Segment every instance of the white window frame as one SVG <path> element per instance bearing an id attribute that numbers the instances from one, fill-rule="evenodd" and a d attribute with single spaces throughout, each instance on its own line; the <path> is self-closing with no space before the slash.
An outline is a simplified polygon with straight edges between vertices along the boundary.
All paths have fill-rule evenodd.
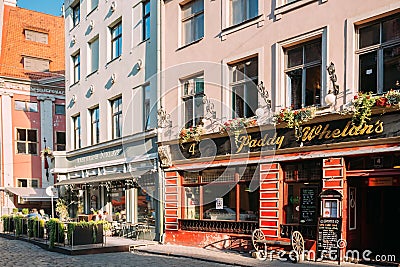
<path id="1" fill-rule="evenodd" d="M 71 117 L 72 129 L 72 141 L 73 149 L 80 149 L 82 146 L 82 123 L 80 114 L 79 113 Z M 79 117 L 79 125 L 77 125 L 78 119 Z"/>
<path id="2" fill-rule="evenodd" d="M 150 0 L 146 0 L 142 2 L 142 41 L 146 41 L 146 40 L 150 39 L 151 35 L 151 2 Z M 146 22 L 145 24 L 146 19 L 149 19 L 150 21 L 149 32 L 149 36 L 146 36 L 146 29 L 147 31 Z M 145 12 L 145 9 L 147 2 L 149 5 L 149 10 L 146 14 Z"/>
<path id="3" fill-rule="evenodd" d="M 80 50 L 77 51 L 77 52 L 71 55 L 71 69 L 72 75 L 71 75 L 73 79 L 72 80 L 72 85 L 77 83 L 80 81 L 81 77 L 81 61 Z M 79 62 L 76 62 L 78 58 L 79 58 Z"/>
<path id="4" fill-rule="evenodd" d="M 121 18 L 116 21 L 116 22 L 109 26 L 109 30 L 110 42 L 109 41 L 110 47 L 109 49 L 110 53 L 110 61 L 112 61 L 122 56 L 123 48 L 123 29 L 122 20 Z M 114 58 L 113 52 L 114 54 L 114 46 L 113 48 L 114 42 L 119 42 L 121 43 L 121 47 L 119 55 L 118 53 Z M 121 34 L 119 34 L 115 37 L 113 39 L 113 30 L 117 28 L 120 24 L 121 30 Z"/>
<path id="5" fill-rule="evenodd" d="M 89 126 L 90 132 L 90 141 L 91 145 L 94 145 L 100 143 L 100 111 L 99 106 L 95 106 L 95 107 L 89 109 L 90 121 L 90 128 Z M 96 118 L 94 118 L 94 116 L 96 109 L 98 113 L 98 117 Z"/>
<path id="6" fill-rule="evenodd" d="M 145 131 L 149 129 L 151 129 L 152 125 L 151 120 L 151 88 L 150 84 L 147 84 L 143 86 L 143 130 Z M 149 89 L 148 93 L 150 93 L 147 96 L 146 90 Z"/>
<path id="7" fill-rule="evenodd" d="M 80 23 L 81 19 L 81 15 L 80 0 L 79 0 L 73 5 L 71 5 L 71 22 L 72 28 L 76 27 Z M 76 17 L 76 12 L 80 12 L 79 13 Z"/>
<path id="8" fill-rule="evenodd" d="M 277 20 L 281 19 L 283 14 L 302 7 L 309 4 L 319 1 L 321 5 L 329 0 L 292 0 L 294 1 L 290 2 L 287 0 L 276 0 L 276 5 L 274 11 L 274 15 L 276 19 Z"/>
<path id="9" fill-rule="evenodd" d="M 15 133 L 15 138 L 16 146 L 15 148 L 16 154 L 23 155 L 38 155 L 39 151 L 39 142 L 38 129 L 17 128 L 16 128 Z M 28 131 L 35 131 L 36 133 L 36 142 L 30 141 L 28 139 Z M 26 140 L 19 140 L 18 135 L 18 130 L 25 130 Z M 25 152 L 23 153 L 19 153 L 18 150 L 18 143 L 25 143 Z M 29 153 L 29 145 L 32 144 L 36 144 L 36 153 Z"/>
<path id="10" fill-rule="evenodd" d="M 17 179 L 16 183 L 17 187 L 30 188 L 39 188 L 40 183 L 40 179 L 30 178 L 17 178 Z M 21 183 L 23 179 L 24 180 L 27 182 L 27 186 L 26 187 L 20 186 L 20 181 Z M 35 181 L 37 182 L 37 186 L 35 187 L 34 187 L 32 182 Z"/>
<path id="11" fill-rule="evenodd" d="M 100 62 L 100 48 L 99 37 L 98 35 L 88 42 L 88 65 L 87 63 L 88 71 L 89 75 L 98 71 L 99 70 Z M 98 67 L 94 68 L 94 53 L 93 46 L 97 41 L 97 66 Z"/>
<path id="12" fill-rule="evenodd" d="M 247 21 L 254 19 L 258 17 L 260 13 L 260 9 L 259 0 L 234 0 L 237 1 L 245 1 L 245 5 L 249 3 L 250 1 L 254 1 L 257 2 L 257 15 L 250 17 L 250 14 L 246 14 L 246 17 L 242 20 L 239 22 L 234 23 L 233 18 L 234 14 L 233 13 L 233 0 L 228 0 L 229 2 L 229 25 L 233 26 L 241 24 L 246 22 Z M 242 6 L 240 10 L 243 10 L 243 6 Z M 247 11 L 249 11 L 248 9 Z"/>
<path id="13" fill-rule="evenodd" d="M 205 95 L 205 82 L 203 73 L 199 73 L 185 78 L 180 80 L 181 84 L 182 118 L 183 124 L 186 128 L 189 126 L 195 126 L 201 122 L 199 120 L 196 125 L 196 118 L 199 118 L 196 113 L 195 103 L 195 99 L 201 100 L 201 104 L 203 109 L 203 115 L 199 117 L 204 116 L 204 109 L 203 98 Z M 191 124 L 186 120 L 186 101 L 190 101 L 191 98 L 192 104 Z M 196 80 L 200 79 L 204 80 L 203 81 L 203 91 L 198 93 L 196 91 Z M 188 90 L 187 94 L 185 94 L 185 90 Z"/>
<path id="14" fill-rule="evenodd" d="M 123 100 L 121 95 L 120 95 L 116 97 L 110 100 L 109 99 L 110 104 L 110 108 L 111 112 L 110 111 L 111 119 L 111 139 L 115 139 L 120 138 L 123 136 L 123 129 L 122 125 L 123 119 L 123 101 L 122 103 Z M 119 119 L 119 123 L 120 127 L 119 132 L 119 136 L 116 131 L 117 129 L 114 120 L 118 115 Z M 121 102 L 118 110 L 114 110 L 114 103 L 118 100 L 122 101 Z"/>
<path id="15" fill-rule="evenodd" d="M 56 140 L 55 145 L 56 151 L 66 151 L 66 138 L 67 140 L 66 132 L 64 131 L 55 131 L 55 135 L 54 135 Z M 64 133 L 65 137 L 64 139 L 65 143 L 59 143 L 58 137 L 57 134 L 59 133 Z M 64 146 L 64 149 L 58 149 L 58 146 Z"/>
<path id="16" fill-rule="evenodd" d="M 329 28 L 325 27 L 308 33 L 277 43 L 274 46 L 274 52 L 275 56 L 271 57 L 276 61 L 271 62 L 271 66 L 275 67 L 276 79 L 272 78 L 271 81 L 271 89 L 274 93 L 271 94 L 273 98 L 272 100 L 273 106 L 273 110 L 278 110 L 282 108 L 291 106 L 289 94 L 287 90 L 283 90 L 280 88 L 287 88 L 286 84 L 285 63 L 285 49 L 294 45 L 307 42 L 313 39 L 321 38 L 321 44 L 322 56 L 321 63 L 323 71 L 321 71 L 321 106 L 328 106 L 325 102 L 325 97 L 327 93 L 328 87 L 328 80 L 326 68 L 328 63 L 327 62 L 329 57 L 328 42 L 328 29 Z"/>
<path id="17" fill-rule="evenodd" d="M 44 44 L 48 44 L 48 33 L 40 32 L 28 29 L 26 29 L 24 30 L 25 40 L 39 43 Z M 30 35 L 34 38 L 31 39 L 27 39 L 28 35 Z"/>
<path id="18" fill-rule="evenodd" d="M 181 45 L 184 46 L 192 43 L 202 39 L 203 37 L 204 39 L 205 27 L 204 18 L 205 14 L 204 9 L 204 0 L 194 0 L 181 4 L 180 7 L 180 13 L 181 21 L 180 25 L 181 29 Z M 202 10 L 197 12 L 198 13 L 192 13 L 186 17 L 183 17 L 183 8 L 186 6 L 191 5 L 195 2 L 198 2 L 196 1 L 203 2 L 203 8 Z M 195 33 L 194 28 L 195 23 L 200 16 L 203 16 L 203 34 L 197 38 L 195 38 L 196 34 Z M 191 21 L 192 29 L 192 35 L 190 41 L 187 42 L 185 41 L 186 37 L 185 32 L 184 23 L 188 22 Z"/>
<path id="19" fill-rule="evenodd" d="M 38 103 L 36 102 L 32 102 L 25 100 L 14 100 L 15 110 L 19 111 L 30 112 L 38 112 Z M 17 107 L 17 103 L 24 104 L 24 108 L 21 109 Z"/>

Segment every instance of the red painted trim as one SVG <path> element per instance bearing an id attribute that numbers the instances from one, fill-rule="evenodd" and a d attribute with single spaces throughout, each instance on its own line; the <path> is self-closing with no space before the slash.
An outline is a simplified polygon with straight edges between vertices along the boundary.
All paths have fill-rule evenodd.
<path id="1" fill-rule="evenodd" d="M 274 211 L 275 210 L 261 210 L 260 212 L 260 216 L 261 218 L 265 217 L 278 218 L 278 210 Z"/>
<path id="2" fill-rule="evenodd" d="M 279 176 L 279 173 L 277 172 L 270 172 L 266 173 L 262 173 L 260 174 L 261 178 L 261 181 L 268 180 L 277 180 Z"/>
<path id="3" fill-rule="evenodd" d="M 278 199 L 278 192 L 270 192 L 266 191 L 268 192 L 260 192 L 260 199 Z"/>

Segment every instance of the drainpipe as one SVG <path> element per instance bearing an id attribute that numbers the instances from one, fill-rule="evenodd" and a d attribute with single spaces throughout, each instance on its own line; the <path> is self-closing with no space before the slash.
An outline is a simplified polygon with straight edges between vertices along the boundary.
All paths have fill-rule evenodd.
<path id="1" fill-rule="evenodd" d="M 156 199 L 157 206 L 156 215 L 157 218 L 155 228 L 156 235 L 154 240 L 158 241 L 163 242 L 164 230 L 164 186 L 163 171 L 160 166 L 157 159 L 158 172 L 157 187 L 157 201 Z M 157 94 L 157 112 L 162 105 L 162 72 L 162 53 L 161 45 L 162 33 L 162 0 L 157 0 L 157 47 Z M 157 136 L 158 142 L 160 139 L 160 133 L 158 133 Z M 157 123 L 158 126 L 158 120 Z"/>

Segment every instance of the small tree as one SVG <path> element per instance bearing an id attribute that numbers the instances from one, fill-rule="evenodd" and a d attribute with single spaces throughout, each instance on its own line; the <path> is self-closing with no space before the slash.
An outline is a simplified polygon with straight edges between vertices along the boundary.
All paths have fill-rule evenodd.
<path id="1" fill-rule="evenodd" d="M 61 221 L 66 220 L 69 216 L 68 207 L 63 199 L 58 199 L 56 205 L 56 211 Z"/>

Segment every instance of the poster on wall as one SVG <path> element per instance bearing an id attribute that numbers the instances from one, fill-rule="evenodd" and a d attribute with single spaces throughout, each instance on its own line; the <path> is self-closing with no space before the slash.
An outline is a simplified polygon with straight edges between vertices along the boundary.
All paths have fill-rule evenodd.
<path id="1" fill-rule="evenodd" d="M 223 209 L 223 198 L 216 198 L 216 209 Z"/>

